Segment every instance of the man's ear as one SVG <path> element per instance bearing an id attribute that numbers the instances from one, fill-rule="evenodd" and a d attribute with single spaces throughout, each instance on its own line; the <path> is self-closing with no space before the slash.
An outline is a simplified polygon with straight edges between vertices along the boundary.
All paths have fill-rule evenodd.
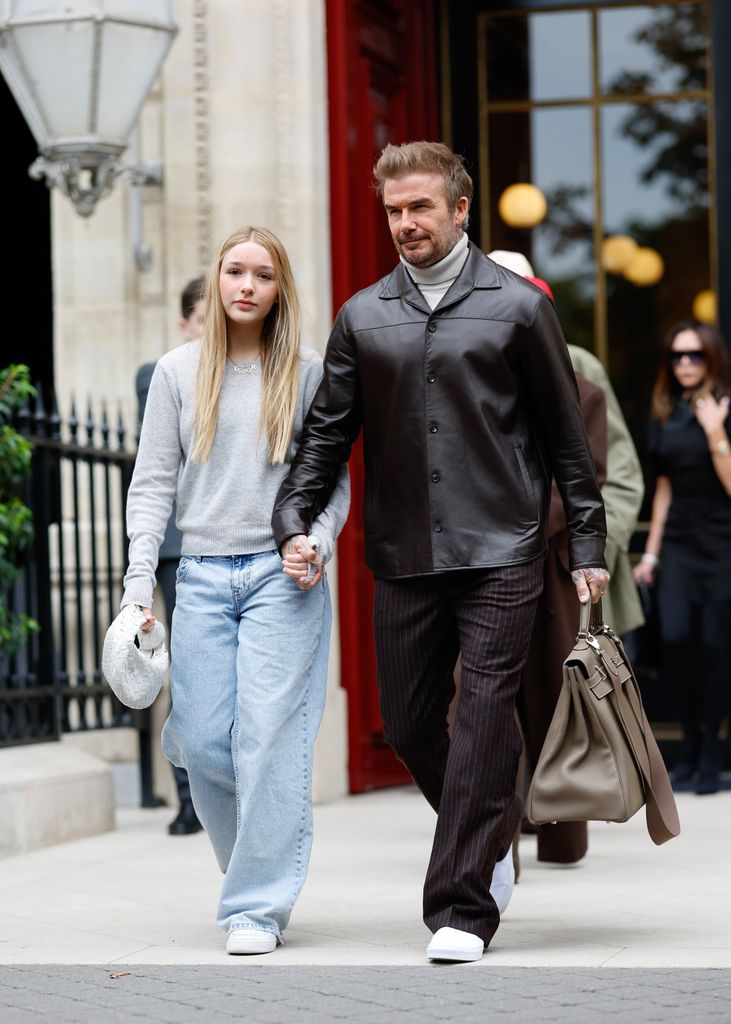
<path id="1" fill-rule="evenodd" d="M 469 199 L 465 196 L 461 196 L 456 204 L 455 213 L 455 218 L 457 225 L 461 226 L 468 214 L 469 210 Z"/>

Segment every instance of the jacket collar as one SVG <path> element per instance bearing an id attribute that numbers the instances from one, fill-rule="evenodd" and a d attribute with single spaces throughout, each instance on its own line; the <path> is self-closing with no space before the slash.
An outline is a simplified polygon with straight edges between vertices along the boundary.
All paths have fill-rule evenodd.
<path id="1" fill-rule="evenodd" d="M 460 273 L 435 309 L 443 310 L 458 302 L 476 289 L 496 289 L 501 287 L 497 266 L 474 244 L 470 243 L 467 259 Z M 378 297 L 382 299 L 393 299 L 400 298 L 429 315 L 433 312 L 426 301 L 403 264 L 399 263 L 386 280 L 385 284 Z"/>

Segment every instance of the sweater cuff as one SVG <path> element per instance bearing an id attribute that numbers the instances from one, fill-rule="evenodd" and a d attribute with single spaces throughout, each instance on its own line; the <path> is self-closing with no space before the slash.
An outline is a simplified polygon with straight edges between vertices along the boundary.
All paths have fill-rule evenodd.
<path id="1" fill-rule="evenodd" d="M 120 609 L 130 604 L 140 605 L 138 606 L 152 608 L 153 602 L 153 590 L 144 578 L 130 580 L 126 585 L 120 605 Z"/>
<path id="2" fill-rule="evenodd" d="M 331 559 L 333 552 L 333 541 L 329 531 L 322 528 L 315 523 L 313 526 L 311 537 L 316 537 L 318 542 L 318 550 L 324 567 Z"/>

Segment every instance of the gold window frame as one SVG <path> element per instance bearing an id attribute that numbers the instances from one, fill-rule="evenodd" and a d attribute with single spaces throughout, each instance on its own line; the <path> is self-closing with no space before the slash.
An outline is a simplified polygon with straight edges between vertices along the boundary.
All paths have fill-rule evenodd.
<path id="1" fill-rule="evenodd" d="M 626 0 L 621 3 L 585 3 L 571 6 L 560 3 L 533 8 L 525 7 L 480 12 L 477 17 L 478 129 L 478 137 L 481 238 L 483 249 L 491 250 L 491 226 L 489 155 L 489 118 L 492 113 L 528 112 L 536 109 L 550 109 L 564 107 L 590 108 L 592 116 L 593 202 L 593 239 L 595 274 L 594 322 L 594 352 L 607 368 L 609 361 L 609 338 L 607 308 L 606 277 L 599 255 L 604 236 L 601 125 L 601 108 L 617 104 L 642 104 L 693 99 L 704 100 L 707 105 L 709 251 L 710 286 L 718 295 L 718 274 L 716 212 L 716 181 L 713 88 L 713 57 L 710 0 Z M 599 13 L 623 8 L 680 6 L 684 4 L 705 8 L 708 46 L 708 72 L 705 89 L 641 94 L 624 93 L 614 96 L 601 94 L 599 75 Z M 491 101 L 487 94 L 487 22 L 491 19 L 535 14 L 587 12 L 590 16 L 591 96 L 584 98 L 555 99 L 540 101 Z"/>

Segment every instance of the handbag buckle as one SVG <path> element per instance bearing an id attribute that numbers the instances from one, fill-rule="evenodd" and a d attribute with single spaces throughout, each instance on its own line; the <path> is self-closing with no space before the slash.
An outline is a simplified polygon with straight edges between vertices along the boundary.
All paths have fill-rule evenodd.
<path id="1" fill-rule="evenodd" d="M 613 686 L 608 680 L 608 675 L 598 665 L 593 675 L 593 682 L 591 682 L 589 687 L 594 696 L 600 700 L 607 696 L 613 690 Z"/>

